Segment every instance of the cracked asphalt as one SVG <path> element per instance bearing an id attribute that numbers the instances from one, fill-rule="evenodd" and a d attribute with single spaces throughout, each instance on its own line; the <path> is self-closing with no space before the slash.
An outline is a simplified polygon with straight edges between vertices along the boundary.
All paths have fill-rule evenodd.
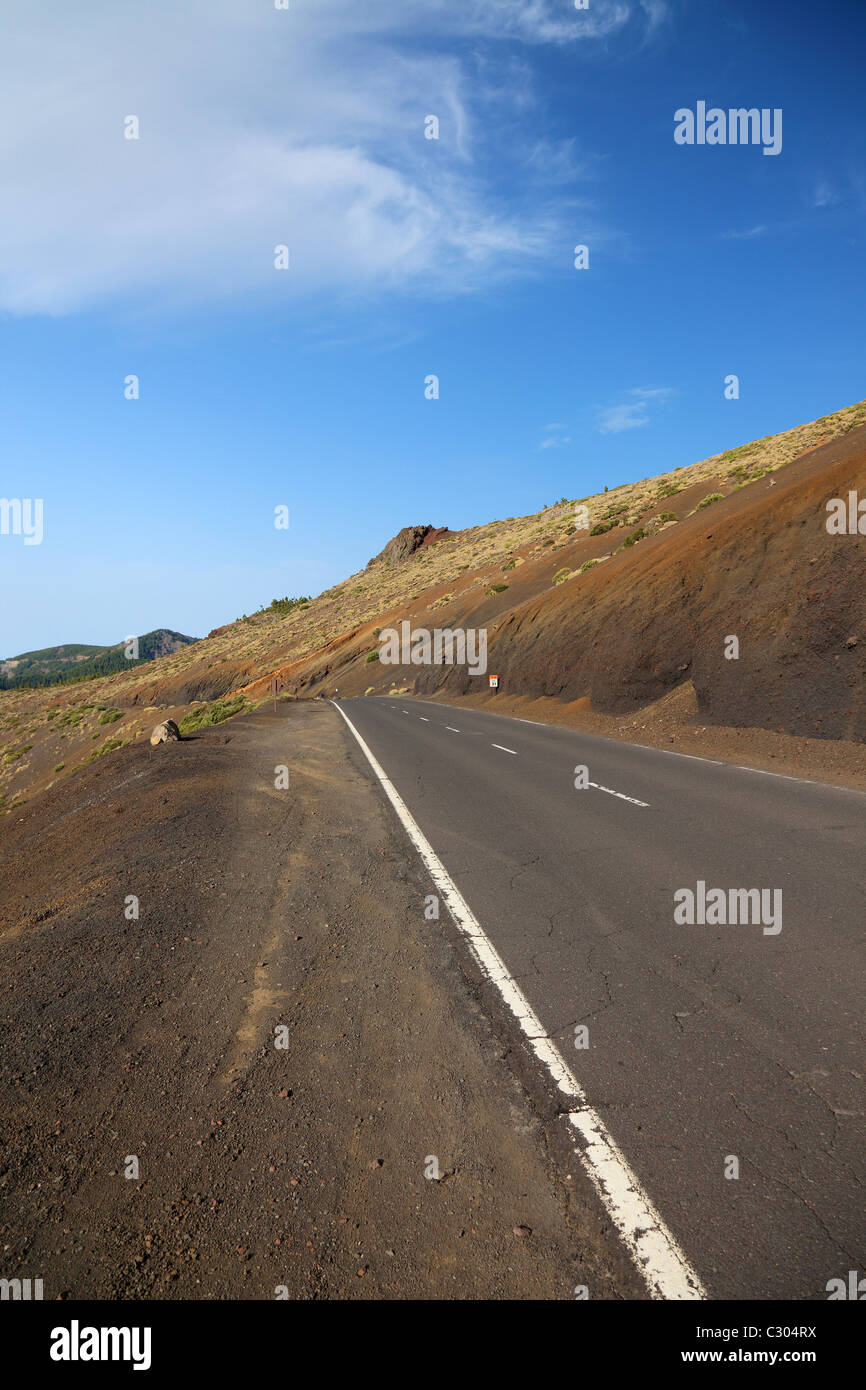
<path id="1" fill-rule="evenodd" d="M 713 1298 L 823 1300 L 828 1280 L 866 1266 L 864 1087 L 862 848 L 866 826 L 866 795 L 467 709 L 399 696 L 341 701 L 488 934 Z M 759 924 L 678 925 L 674 894 L 701 881 L 709 888 L 782 890 L 782 930 L 769 936 Z M 575 1049 L 575 1028 L 588 1026 L 589 1047 Z M 578 765 L 598 787 L 575 788 Z"/>

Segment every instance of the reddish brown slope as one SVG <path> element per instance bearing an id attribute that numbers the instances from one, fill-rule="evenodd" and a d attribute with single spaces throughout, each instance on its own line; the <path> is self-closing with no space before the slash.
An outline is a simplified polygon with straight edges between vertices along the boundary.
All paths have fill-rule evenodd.
<path id="1" fill-rule="evenodd" d="M 704 721 L 776 729 L 828 738 L 864 739 L 866 729 L 863 659 L 866 647 L 866 537 L 828 535 L 826 502 L 853 489 L 866 496 L 866 427 L 815 450 L 776 474 L 772 484 L 765 478 L 600 566 L 514 608 L 491 635 L 490 664 L 510 693 L 554 696 L 567 701 L 589 696 L 595 709 L 618 714 L 654 701 L 687 680 L 693 681 Z M 463 670 L 411 671 L 417 691 L 464 694 L 480 685 Z M 740 659 L 725 660 L 724 639 L 730 633 L 740 637 Z M 586 546 L 579 540 L 556 556 L 562 566 L 569 565 L 570 551 Z M 465 618 L 477 622 L 484 613 L 478 607 Z"/>

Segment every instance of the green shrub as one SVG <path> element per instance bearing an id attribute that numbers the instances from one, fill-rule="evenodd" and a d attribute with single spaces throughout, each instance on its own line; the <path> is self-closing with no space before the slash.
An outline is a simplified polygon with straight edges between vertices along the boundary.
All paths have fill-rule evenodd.
<path id="1" fill-rule="evenodd" d="M 501 593 L 507 590 L 509 586 L 505 584 L 494 584 L 487 590 L 487 594 L 491 596 Z"/>
<path id="2" fill-rule="evenodd" d="M 619 523 L 615 520 L 611 520 L 606 522 L 600 522 L 590 530 L 590 536 L 595 536 L 604 534 L 615 528 Z"/>
<path id="3" fill-rule="evenodd" d="M 118 738 L 111 738 L 98 748 L 91 753 L 90 758 L 91 761 L 128 744 L 130 740 L 125 740 Z"/>
<path id="4" fill-rule="evenodd" d="M 256 611 L 260 613 L 271 612 L 283 617 L 288 615 L 293 609 L 308 605 L 311 601 L 310 596 L 303 596 L 292 598 L 286 596 L 272 600 L 267 610 L 263 607 Z"/>
<path id="5" fill-rule="evenodd" d="M 33 745 L 24 745 L 19 748 L 8 748 L 2 752 L 2 760 L 4 765 L 8 765 L 17 760 L 28 752 L 29 752 Z"/>
<path id="6" fill-rule="evenodd" d="M 641 527 L 626 537 L 621 548 L 627 548 L 634 545 L 646 537 L 645 529 Z"/>
<path id="7" fill-rule="evenodd" d="M 365 663 L 368 664 L 380 659 L 379 650 L 372 650 L 365 655 Z"/>
<path id="8" fill-rule="evenodd" d="M 117 709 L 107 709 L 100 714 L 97 721 L 99 725 L 106 725 L 116 722 L 124 717 L 124 711 Z"/>
<path id="9" fill-rule="evenodd" d="M 581 564 L 578 570 L 578 574 L 583 573 L 600 563 L 599 559 L 589 559 Z"/>
<path id="10" fill-rule="evenodd" d="M 564 582 L 571 577 L 572 571 L 567 568 L 563 568 L 554 576 L 553 583 L 557 585 Z"/>
<path id="11" fill-rule="evenodd" d="M 54 766 L 53 772 L 58 773 L 64 769 L 65 764 L 61 762 Z"/>
<path id="12" fill-rule="evenodd" d="M 83 719 L 85 714 L 94 710 L 96 706 L 92 704 L 83 704 L 81 706 L 64 710 L 60 715 L 57 726 L 60 728 L 77 727 Z"/>
<path id="13" fill-rule="evenodd" d="M 658 522 L 663 523 L 680 520 L 677 515 L 668 511 L 662 511 L 658 517 Z"/>
<path id="14" fill-rule="evenodd" d="M 189 733 L 204 727 L 210 727 L 223 722 L 243 710 L 247 702 L 245 696 L 241 695 L 229 700 L 220 700 L 200 706 L 188 714 L 180 721 L 179 728 L 181 734 Z"/>
<path id="15" fill-rule="evenodd" d="M 708 495 L 701 500 L 693 510 L 693 514 L 723 499 L 724 494 L 717 492 Z"/>

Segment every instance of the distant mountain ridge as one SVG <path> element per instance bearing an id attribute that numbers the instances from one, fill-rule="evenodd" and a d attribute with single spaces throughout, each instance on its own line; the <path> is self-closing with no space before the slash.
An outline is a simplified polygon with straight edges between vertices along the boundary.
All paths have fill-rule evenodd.
<path id="1" fill-rule="evenodd" d="M 138 637 L 138 659 L 125 657 L 126 640 L 108 647 L 71 643 L 25 653 L 0 661 L 0 689 L 12 689 L 24 687 L 41 687 L 109 675 L 175 652 L 199 640 L 168 629 L 157 629 Z"/>

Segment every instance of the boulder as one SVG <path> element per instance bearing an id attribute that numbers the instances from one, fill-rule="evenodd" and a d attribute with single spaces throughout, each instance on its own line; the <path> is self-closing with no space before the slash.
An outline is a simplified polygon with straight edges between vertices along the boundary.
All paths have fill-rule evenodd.
<path id="1" fill-rule="evenodd" d="M 168 719 L 156 725 L 152 732 L 150 739 L 151 746 L 155 746 L 161 743 L 175 741 L 179 741 L 181 737 L 179 729 L 176 723 L 172 720 Z"/>

